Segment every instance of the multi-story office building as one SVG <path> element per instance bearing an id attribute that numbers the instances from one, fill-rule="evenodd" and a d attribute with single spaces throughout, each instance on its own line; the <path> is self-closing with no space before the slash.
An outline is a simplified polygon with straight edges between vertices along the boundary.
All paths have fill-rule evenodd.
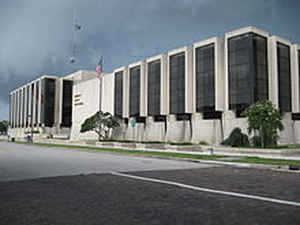
<path id="1" fill-rule="evenodd" d="M 42 134 L 66 132 L 73 139 L 90 139 L 94 137 L 92 133 L 80 134 L 80 127 L 84 120 L 99 110 L 107 111 L 120 118 L 122 122 L 121 129 L 113 134 L 114 138 L 129 140 L 195 142 L 205 141 L 211 143 L 220 143 L 236 126 L 247 132 L 247 121 L 241 114 L 247 107 L 260 100 L 269 99 L 283 114 L 284 131 L 280 133 L 280 142 L 285 143 L 300 143 L 300 81 L 299 77 L 300 65 L 300 46 L 289 41 L 253 27 L 246 27 L 225 34 L 224 38 L 216 37 L 196 43 L 192 46 L 182 47 L 154 57 L 116 69 L 113 73 L 105 74 L 99 79 L 94 71 L 80 71 L 62 78 L 50 76 L 45 76 L 13 91 L 10 95 L 10 107 L 11 135 L 17 135 L 22 136 L 32 126 Z"/>

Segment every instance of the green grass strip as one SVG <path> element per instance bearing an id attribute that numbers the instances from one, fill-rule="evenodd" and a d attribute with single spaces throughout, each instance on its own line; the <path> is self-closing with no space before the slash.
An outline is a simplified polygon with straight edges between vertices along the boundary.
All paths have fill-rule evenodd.
<path id="1" fill-rule="evenodd" d="M 235 160 L 231 160 L 230 162 L 245 163 L 263 164 L 270 165 L 281 165 L 296 166 L 300 166 L 300 161 L 298 160 L 294 160 L 276 159 L 263 158 L 255 157 L 246 157 L 244 158 L 243 158 Z"/>
<path id="2" fill-rule="evenodd" d="M 165 157 L 184 158 L 189 159 L 210 160 L 214 160 L 224 158 L 229 156 L 219 155 L 204 155 L 188 154 L 182 153 L 162 152 L 150 151 L 134 150 L 118 149 L 112 148 L 94 147 L 86 146 L 70 145 L 56 144 L 40 143 L 36 143 L 16 142 L 22 144 L 35 145 L 49 147 L 56 147 L 63 148 L 78 149 L 92 151 L 97 151 L 112 152 L 129 154 L 140 155 L 148 155 Z"/>

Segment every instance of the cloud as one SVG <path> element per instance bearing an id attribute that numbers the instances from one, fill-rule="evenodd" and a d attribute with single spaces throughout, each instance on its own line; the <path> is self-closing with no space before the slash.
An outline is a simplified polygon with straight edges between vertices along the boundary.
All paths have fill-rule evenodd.
<path id="1" fill-rule="evenodd" d="M 86 69 L 93 70 L 101 55 L 104 55 L 104 70 L 109 72 L 114 69 L 156 54 L 164 53 L 171 49 L 179 47 L 217 35 L 222 36 L 226 32 L 239 27 L 249 25 L 254 25 L 296 41 L 300 42 L 299 23 L 296 19 L 300 8 L 298 1 L 292 4 L 285 1 L 273 0 L 254 0 L 250 1 L 230 0 L 157 0 L 144 1 L 138 0 L 112 0 L 108 1 L 88 0 L 46 0 L 42 1 L 30 0 L 0 1 L 0 26 L 1 30 L 0 41 L 0 120 L 8 117 L 8 92 L 31 80 L 44 74 L 64 75 L 79 69 Z M 78 33 L 77 40 L 78 52 L 75 65 L 68 62 L 72 51 L 72 24 L 74 8 L 78 19 L 84 28 Z"/>

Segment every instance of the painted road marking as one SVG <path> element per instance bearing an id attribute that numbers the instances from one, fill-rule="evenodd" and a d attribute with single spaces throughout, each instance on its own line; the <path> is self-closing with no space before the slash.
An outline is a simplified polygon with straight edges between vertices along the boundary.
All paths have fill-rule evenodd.
<path id="1" fill-rule="evenodd" d="M 126 174 L 115 172 L 111 172 L 110 174 L 117 176 L 125 177 L 134 179 L 139 180 L 152 182 L 157 183 L 165 184 L 189 189 L 203 192 L 207 192 L 217 194 L 227 195 L 237 197 L 251 199 L 276 203 L 280 204 L 289 205 L 300 207 L 300 202 L 296 202 L 283 200 L 271 198 L 245 194 L 233 192 L 216 190 L 212 189 L 198 187 L 196 186 L 188 185 L 176 182 L 169 181 L 152 178 L 149 178 L 137 176 Z"/>

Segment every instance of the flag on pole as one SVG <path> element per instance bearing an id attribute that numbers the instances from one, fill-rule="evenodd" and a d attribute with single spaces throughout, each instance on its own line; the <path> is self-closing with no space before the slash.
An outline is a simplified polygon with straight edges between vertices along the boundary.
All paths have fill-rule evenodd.
<path id="1" fill-rule="evenodd" d="M 95 69 L 98 74 L 98 76 L 97 76 L 99 79 L 103 71 L 103 56 L 101 56 L 100 60 L 96 67 L 96 69 Z"/>

